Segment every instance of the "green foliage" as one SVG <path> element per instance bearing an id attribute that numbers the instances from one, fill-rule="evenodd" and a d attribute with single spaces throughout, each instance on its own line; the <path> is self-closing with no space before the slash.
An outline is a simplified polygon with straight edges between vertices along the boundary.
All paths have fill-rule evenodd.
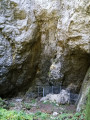
<path id="1" fill-rule="evenodd" d="M 46 120 L 50 117 L 49 116 L 47 113 L 43 113 L 39 111 L 37 113 L 36 112 L 34 117 L 39 118 L 42 120 Z"/>
<path id="2" fill-rule="evenodd" d="M 52 102 L 53 107 L 54 106 L 59 107 L 59 106 L 56 102 Z"/>
<path id="3" fill-rule="evenodd" d="M 0 108 L 0 120 L 31 120 L 35 119 L 42 120 L 85 120 L 85 113 L 84 115 L 85 112 L 84 111 L 79 113 L 72 114 L 64 113 L 60 114 L 56 117 L 53 117 L 52 115 L 45 113 L 41 113 L 43 112 L 39 111 L 34 114 L 27 114 L 21 111 L 21 112 L 7 110 L 2 108 Z M 87 120 L 89 120 L 88 118 Z"/>
<path id="4" fill-rule="evenodd" d="M 4 102 L 3 101 L 0 97 L 0 107 L 3 107 Z"/>
<path id="5" fill-rule="evenodd" d="M 65 111 L 65 108 L 63 113 L 61 110 L 61 113 L 56 116 L 54 116 L 51 114 L 44 113 L 40 111 L 37 112 L 32 114 L 27 114 L 21 111 L 20 112 L 13 110 L 12 111 L 10 110 L 3 109 L 4 107 L 3 108 L 5 101 L 1 99 L 0 100 L 0 120 L 35 120 L 33 119 L 40 120 L 85 120 L 85 115 L 85 111 L 84 111 L 77 113 L 73 114 L 75 113 L 69 113 Z M 86 109 L 86 114 L 87 118 L 86 120 L 89 120 L 90 116 L 89 117 L 90 111 L 90 95 L 89 93 L 88 100 L 88 101 Z M 22 105 L 22 106 L 28 110 L 30 110 L 32 106 L 31 102 L 32 103 L 36 103 L 36 100 L 32 100 L 32 101 L 29 102 L 31 103 L 27 103 L 23 102 Z M 42 104 L 52 104 L 54 108 L 56 105 L 57 107 L 57 104 L 49 101 L 46 102 Z M 10 103 L 10 106 L 13 107 L 16 105 L 14 103 Z M 62 107 L 64 107 L 63 105 Z"/>
<path id="6" fill-rule="evenodd" d="M 74 114 L 71 120 L 85 120 L 85 111 L 81 111 L 83 112 L 78 112 Z"/>
<path id="7" fill-rule="evenodd" d="M 0 108 L 0 120 L 31 120 L 36 119 L 47 120 L 49 116 L 48 114 L 40 112 L 40 111 L 34 114 L 27 114 L 23 112 L 12 111 L 8 110 L 8 112 L 6 109 Z"/>
<path id="8" fill-rule="evenodd" d="M 54 106 L 58 107 L 59 106 L 56 102 L 52 102 L 47 100 L 48 101 L 44 101 L 43 104 L 52 104 Z"/>
<path id="9" fill-rule="evenodd" d="M 5 109 L 0 108 L 0 120 L 33 120 L 33 115 L 30 115 L 26 114 L 23 112 L 9 111 L 8 111 Z"/>
<path id="10" fill-rule="evenodd" d="M 90 89 L 89 91 L 88 98 L 86 106 L 86 120 L 90 120 Z"/>
<path id="11" fill-rule="evenodd" d="M 6 101 L 1 98 L 0 99 L 0 107 L 7 109 L 9 109 L 9 107 Z"/>
<path id="12" fill-rule="evenodd" d="M 43 101 L 43 104 L 51 104 L 50 101 Z"/>
<path id="13" fill-rule="evenodd" d="M 11 102 L 9 105 L 9 107 L 15 107 L 15 104 Z"/>
<path id="14" fill-rule="evenodd" d="M 25 109 L 30 110 L 32 108 L 31 104 L 27 103 L 22 103 L 23 108 L 27 108 Z"/>
<path id="15" fill-rule="evenodd" d="M 60 115 L 59 115 L 58 119 L 62 120 L 65 119 L 70 120 L 68 119 L 72 118 L 72 114 L 68 114 L 64 113 Z"/>
<path id="16" fill-rule="evenodd" d="M 34 100 L 33 98 L 31 101 L 32 104 L 35 104 L 36 102 L 35 98 Z"/>
<path id="17" fill-rule="evenodd" d="M 51 119 L 49 120 L 85 120 L 85 114 L 84 113 L 86 112 L 82 111 L 84 112 L 81 112 L 73 114 L 69 113 L 71 114 L 67 113 L 63 113 L 58 116 L 58 117 Z"/>

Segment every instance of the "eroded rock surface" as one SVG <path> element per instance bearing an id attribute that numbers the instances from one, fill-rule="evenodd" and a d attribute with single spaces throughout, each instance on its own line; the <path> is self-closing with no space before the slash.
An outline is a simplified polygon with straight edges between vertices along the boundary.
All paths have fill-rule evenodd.
<path id="1" fill-rule="evenodd" d="M 39 100 L 44 102 L 48 101 L 55 102 L 59 104 L 69 104 L 70 102 L 70 94 L 67 90 L 63 90 L 58 94 L 49 94 L 45 96 L 47 97 L 43 97 Z"/>
<path id="2" fill-rule="evenodd" d="M 90 66 L 85 76 L 81 89 L 79 96 L 78 102 L 77 105 L 77 110 L 76 108 L 77 112 L 80 112 L 82 110 L 86 103 L 88 95 L 90 88 Z"/>
<path id="3" fill-rule="evenodd" d="M 89 59 L 90 53 L 89 48 L 90 42 L 89 44 L 90 30 L 90 4 L 89 0 L 82 0 L 84 1 L 76 0 L 75 1 L 67 0 L 38 0 L 0 0 L 0 95 L 15 92 L 19 92 L 20 90 L 24 90 L 30 87 L 29 92 L 37 85 L 50 85 L 62 83 L 67 86 L 71 83 L 77 85 L 76 91 L 79 91 L 82 81 L 88 68 L 90 64 Z"/>

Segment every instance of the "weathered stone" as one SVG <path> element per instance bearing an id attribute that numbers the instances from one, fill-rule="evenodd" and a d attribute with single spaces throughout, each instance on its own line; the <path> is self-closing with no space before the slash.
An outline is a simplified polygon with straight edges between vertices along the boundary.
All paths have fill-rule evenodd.
<path id="1" fill-rule="evenodd" d="M 53 112 L 53 116 L 57 117 L 56 116 L 59 114 L 57 112 Z"/>
<path id="2" fill-rule="evenodd" d="M 80 90 L 81 84 L 88 68 L 90 64 L 89 58 L 90 52 L 89 47 L 90 27 L 89 4 L 89 0 L 85 0 L 81 1 L 77 0 L 73 1 L 69 0 L 61 0 L 63 1 L 55 0 L 17 0 L 1 0 L 0 3 L 0 95 L 1 95 L 13 92 L 18 92 L 21 90 L 25 90 L 29 88 L 31 92 L 35 91 L 35 85 L 52 85 L 57 84 L 59 85 L 61 81 L 62 84 L 67 86 L 71 83 L 77 86 L 75 91 L 77 92 Z"/>
<path id="3" fill-rule="evenodd" d="M 5 22 L 5 17 L 0 17 L 0 24 L 4 24 Z"/>
<path id="4" fill-rule="evenodd" d="M 59 104 L 69 104 L 70 102 L 70 93 L 67 92 L 69 91 L 63 90 L 59 93 L 61 94 L 49 94 L 45 96 L 47 97 L 43 97 L 39 100 L 41 101 L 45 101 L 49 100 L 49 101 L 58 103 Z"/>
<path id="5" fill-rule="evenodd" d="M 76 108 L 77 112 L 80 112 L 82 110 L 86 103 L 87 98 L 90 88 L 90 66 L 86 74 L 83 82 L 82 85 L 79 96 L 78 100 L 77 109 Z"/>

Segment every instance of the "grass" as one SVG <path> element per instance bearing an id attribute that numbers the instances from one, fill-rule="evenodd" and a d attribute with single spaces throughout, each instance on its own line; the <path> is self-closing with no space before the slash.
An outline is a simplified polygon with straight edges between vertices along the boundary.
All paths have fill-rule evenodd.
<path id="1" fill-rule="evenodd" d="M 31 104 L 27 103 L 22 103 L 23 108 L 28 109 L 26 110 L 30 110 L 32 108 Z"/>
<path id="2" fill-rule="evenodd" d="M 13 110 L 13 111 L 8 110 L 1 108 L 0 109 L 0 120 L 31 120 L 36 119 L 45 120 L 49 118 L 49 115 L 46 113 L 44 113 L 40 112 L 40 111 L 34 114 L 27 114 L 21 111 L 19 112 Z"/>
<path id="3" fill-rule="evenodd" d="M 29 115 L 23 112 L 12 111 L 1 108 L 0 109 L 0 120 L 33 120 L 33 115 Z"/>
<path id="4" fill-rule="evenodd" d="M 44 104 L 52 104 L 54 106 L 58 107 L 59 105 L 55 102 L 51 102 L 47 100 L 48 101 L 41 102 Z"/>
<path id="5" fill-rule="evenodd" d="M 37 113 L 27 114 L 23 111 L 8 110 L 4 109 L 3 104 L 4 106 L 4 102 L 1 98 L 0 101 L 0 120 L 90 120 L 90 114 L 89 116 L 90 112 L 90 93 L 88 96 L 88 101 L 87 103 L 86 110 L 78 113 L 73 114 L 75 113 L 66 113 L 64 110 L 64 113 L 61 113 L 56 116 L 54 116 L 51 114 L 44 113 L 40 111 L 36 112 Z M 25 108 L 29 110 L 31 109 L 31 105 L 29 103 L 25 103 L 23 104 Z M 49 102 L 47 102 L 45 103 L 43 104 L 53 104 L 51 103 Z M 34 100 L 32 101 L 31 102 L 31 103 L 35 103 L 36 101 Z M 56 105 L 54 102 L 53 105 L 53 106 L 57 106 Z M 15 105 L 11 103 L 11 106 L 13 106 Z M 86 117 L 85 115 L 86 112 Z"/>
<path id="6" fill-rule="evenodd" d="M 45 113 L 44 113 L 40 111 L 39 111 L 34 114 L 27 114 L 24 112 L 20 111 L 20 112 L 13 110 L 14 111 L 3 109 L 4 108 L 0 108 L 0 120 L 35 120 L 33 119 L 42 120 L 85 120 L 85 112 L 72 114 L 66 113 L 60 114 L 56 117 L 55 117 L 52 115 Z M 88 118 L 87 120 L 89 120 Z"/>
<path id="7" fill-rule="evenodd" d="M 35 98 L 34 100 L 33 98 L 31 101 L 32 104 L 35 104 L 36 102 Z"/>
<path id="8" fill-rule="evenodd" d="M 36 113 L 35 112 L 34 118 L 38 119 L 45 120 L 49 119 L 50 115 L 46 113 L 43 113 L 39 111 Z"/>
<path id="9" fill-rule="evenodd" d="M 0 98 L 0 107 L 2 108 L 9 109 L 9 107 L 7 103 L 5 102 L 6 101 Z"/>

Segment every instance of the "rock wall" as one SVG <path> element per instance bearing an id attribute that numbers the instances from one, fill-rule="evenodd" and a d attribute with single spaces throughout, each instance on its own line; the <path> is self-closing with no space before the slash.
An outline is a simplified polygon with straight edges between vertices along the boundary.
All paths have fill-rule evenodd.
<path id="1" fill-rule="evenodd" d="M 90 66 L 85 76 L 82 86 L 80 91 L 79 98 L 77 105 L 77 107 L 76 111 L 79 112 L 84 108 L 87 101 L 88 94 L 90 89 Z"/>
<path id="2" fill-rule="evenodd" d="M 90 35 L 90 4 L 89 0 L 82 0 L 84 1 L 76 0 L 75 1 L 69 0 L 31 0 L 0 0 L 0 95 L 8 94 L 13 94 L 14 92 L 18 92 L 22 90 L 25 90 L 30 87 L 30 91 L 33 90 L 36 85 L 53 85 L 62 83 L 62 84 L 67 86 L 71 83 L 77 86 L 74 90 L 79 91 L 82 82 L 90 63 L 89 61 L 90 55 L 89 47 L 90 43 L 89 39 Z"/>

